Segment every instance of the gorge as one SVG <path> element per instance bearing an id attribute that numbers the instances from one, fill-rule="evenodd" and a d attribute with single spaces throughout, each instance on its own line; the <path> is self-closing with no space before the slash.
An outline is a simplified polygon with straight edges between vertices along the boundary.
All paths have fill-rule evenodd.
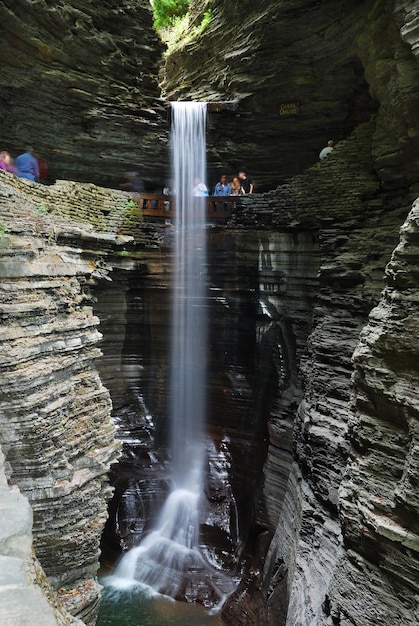
<path id="1" fill-rule="evenodd" d="M 212 446 L 206 469 L 206 505 L 202 529 L 207 558 L 230 573 L 236 587 L 216 618 L 223 624 L 327 625 L 413 624 L 418 622 L 418 390 L 419 84 L 417 10 L 414 0 L 335 2 L 314 0 L 211 2 L 211 22 L 199 38 L 162 57 L 163 47 L 153 29 L 149 2 L 90 3 L 19 0 L 1 3 L 1 87 L 2 143 L 15 156 L 29 139 L 49 163 L 50 185 L 37 185 L 0 172 L 1 363 L 0 422 L 2 510 L 0 613 L 5 624 L 95 624 L 100 604 L 99 558 L 106 569 L 150 527 L 152 508 L 167 492 L 165 469 L 170 282 L 173 269 L 172 226 L 147 223 L 130 194 L 118 189 L 120 172 L 135 166 L 150 189 L 168 177 L 167 99 L 234 102 L 235 107 L 208 114 L 208 181 L 216 181 L 221 171 L 249 170 L 258 193 L 242 199 L 227 225 L 207 226 L 209 304 L 208 431 Z M 319 163 L 317 154 L 330 137 L 337 141 L 333 156 Z M 191 20 L 209 7 L 203 0 L 190 2 Z M 297 116 L 282 116 L 280 103 L 298 103 Z M 138 514 L 133 517 L 126 503 L 133 493 Z"/>

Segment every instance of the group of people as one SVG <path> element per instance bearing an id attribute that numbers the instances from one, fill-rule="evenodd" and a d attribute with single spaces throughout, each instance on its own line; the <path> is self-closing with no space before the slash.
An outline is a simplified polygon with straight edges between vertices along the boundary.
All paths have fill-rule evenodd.
<path id="1" fill-rule="evenodd" d="M 28 146 L 25 151 L 13 160 L 9 152 L 5 151 L 0 152 L 0 169 L 15 175 L 21 178 L 25 178 L 37 182 L 47 179 L 47 168 L 45 163 L 34 155 L 33 147 Z"/>
<path id="2" fill-rule="evenodd" d="M 253 182 L 249 179 L 244 171 L 240 171 L 237 176 L 232 177 L 231 182 L 226 174 L 221 175 L 220 179 L 216 184 L 213 190 L 212 196 L 239 196 L 251 194 L 254 190 Z M 194 181 L 193 192 L 193 196 L 210 196 L 209 191 L 206 185 L 199 179 L 195 177 Z"/>
<path id="3" fill-rule="evenodd" d="M 213 196 L 239 196 L 252 194 L 254 190 L 253 182 L 249 179 L 244 171 L 240 171 L 237 176 L 234 176 L 230 182 L 227 175 L 223 174 L 213 189 Z"/>

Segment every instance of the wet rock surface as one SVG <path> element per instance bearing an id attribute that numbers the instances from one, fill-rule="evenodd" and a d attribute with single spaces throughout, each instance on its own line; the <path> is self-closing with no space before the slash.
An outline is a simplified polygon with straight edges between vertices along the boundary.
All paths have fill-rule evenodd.
<path id="1" fill-rule="evenodd" d="M 393 436 L 388 418 L 378 428 L 380 440 L 394 442 L 385 458 L 395 458 L 398 486 L 391 487 L 382 463 L 369 461 L 374 440 L 371 409 L 357 422 L 360 413 L 377 401 L 358 400 L 353 418 L 349 408 L 360 378 L 362 396 L 387 383 L 369 350 L 398 354 L 400 320 L 414 320 L 416 211 L 405 225 L 402 243 L 389 266 L 389 287 L 385 302 L 371 315 L 372 334 L 366 333 L 355 363 L 360 372 L 352 383 L 351 356 L 371 310 L 380 301 L 385 267 L 399 238 L 398 230 L 409 211 L 406 196 L 404 204 L 390 203 L 371 168 L 371 147 L 376 126 L 373 119 L 342 144 L 334 157 L 268 195 L 244 199 L 229 226 L 209 229 L 209 276 L 212 311 L 210 329 L 207 504 L 202 511 L 203 553 L 215 566 L 229 569 L 239 585 L 222 618 L 252 623 L 326 624 L 332 620 L 361 622 L 356 608 L 365 604 L 368 618 L 383 622 L 385 608 L 377 614 L 365 581 L 376 580 L 372 590 L 383 590 L 383 607 L 392 599 L 391 614 L 405 620 L 414 618 L 414 534 L 410 516 L 414 510 L 414 409 L 399 409 L 410 395 L 407 372 L 416 372 L 406 338 L 401 344 L 407 355 L 400 372 L 397 357 L 387 357 L 403 383 L 396 385 L 389 415 L 397 416 Z M 103 479 L 115 447 L 105 384 L 112 395 L 123 454 L 114 483 L 117 499 L 110 516 L 115 528 L 103 536 L 110 564 L 120 551 L 136 544 L 168 490 L 167 429 L 164 422 L 167 400 L 167 340 L 170 322 L 170 228 L 144 224 L 139 213 L 126 212 L 129 195 L 65 182 L 49 188 L 21 181 L 0 174 L 5 209 L 1 216 L 9 232 L 2 238 L 4 279 L 15 294 L 37 291 L 28 308 L 26 298 L 4 300 L 6 320 L 20 319 L 13 353 L 7 343 L 7 374 L 15 410 L 29 416 L 2 440 L 8 459 L 8 472 L 30 495 L 37 480 L 42 481 L 43 497 L 34 501 L 35 543 L 55 587 L 71 566 L 77 578 L 61 587 L 61 595 L 75 613 L 94 606 L 97 592 L 89 593 L 97 565 L 99 527 L 72 528 L 77 536 L 87 537 L 92 558 L 70 548 L 58 560 L 54 551 L 62 530 L 51 531 L 44 526 L 50 504 L 67 524 L 62 503 L 76 497 L 79 515 L 92 515 L 91 497 L 102 491 L 95 515 L 103 526 L 108 491 Z M 16 357 L 28 373 L 23 379 L 43 387 L 48 381 L 29 367 L 58 341 L 54 353 L 57 366 L 68 368 L 61 385 L 82 375 L 89 398 L 104 399 L 96 408 L 106 414 L 105 426 L 84 432 L 79 423 L 63 430 L 77 446 L 65 461 L 66 440 L 55 432 L 56 423 L 50 420 L 41 441 L 35 432 L 28 438 L 42 452 L 40 468 L 30 472 L 19 461 L 30 454 L 24 425 L 32 426 L 30 396 L 20 400 L 11 359 Z M 96 358 L 97 320 L 85 309 L 92 287 L 80 282 L 97 272 L 95 313 L 102 319 L 101 382 L 82 364 Z M 74 455 L 86 448 L 86 482 L 69 480 Z M 88 489 L 88 509 L 80 509 L 78 494 Z M 57 490 L 47 471 L 47 460 L 61 487 Z M 77 369 L 64 359 L 77 350 Z M 89 598 L 83 608 L 76 603 L 83 589 Z M 54 410 L 57 394 L 53 385 L 48 405 Z M 262 609 L 261 597 L 267 599 L 268 616 Z M 125 235 L 130 229 L 136 239 L 135 245 Z M 78 219 L 77 224 L 65 221 L 70 214 Z M 16 439 L 18 452 L 8 446 Z M 398 592 L 387 596 L 390 586 Z M 55 443 L 46 446 L 50 434 Z"/>
<path id="2" fill-rule="evenodd" d="M 214 21 L 201 43 L 167 60 L 166 94 L 240 98 L 239 109 L 210 120 L 211 143 L 222 148 L 211 156 L 211 167 L 251 164 L 256 183 L 271 185 L 315 161 L 325 133 L 347 134 L 325 162 L 318 163 L 270 193 L 243 199 L 219 242 L 215 229 L 211 262 L 216 304 L 212 326 L 207 498 L 205 533 L 216 545 L 239 550 L 225 559 L 233 566 L 244 563 L 244 576 L 223 615 L 227 623 L 324 624 L 416 623 L 417 617 L 416 377 L 417 206 L 409 215 L 399 245 L 399 231 L 417 194 L 417 96 L 418 74 L 414 2 L 408 0 L 386 3 L 345 3 L 338 21 L 334 4 L 297 1 L 284 4 L 261 3 L 254 14 L 251 6 L 237 29 L 235 3 L 214 2 Z M 49 188 L 20 181 L 0 172 L 2 211 L 2 295 L 5 419 L 1 432 L 8 478 L 31 498 L 35 515 L 34 536 L 43 566 L 73 612 L 93 621 L 99 591 L 95 584 L 99 539 L 110 494 L 105 476 L 116 453 L 108 389 L 117 408 L 121 439 L 128 433 L 139 441 L 133 449 L 123 448 L 121 482 L 121 512 L 115 515 L 121 535 L 110 546 L 114 553 L 136 542 L 155 503 L 168 489 L 164 471 L 167 436 L 162 421 L 150 424 L 148 407 L 160 418 L 164 413 L 167 374 L 164 359 L 155 364 L 154 355 L 162 355 L 168 328 L 167 274 L 170 270 L 170 229 L 144 224 L 130 194 L 62 181 Z M 99 334 L 90 303 L 90 282 L 109 278 L 111 266 L 134 271 L 141 289 L 118 276 L 112 294 L 96 307 L 105 336 L 100 380 L 91 363 L 98 357 Z M 75 177 L 84 177 L 104 136 L 96 137 L 81 166 L 74 164 L 82 150 L 71 145 L 72 129 L 61 161 Z M 302 104 L 300 117 L 278 120 L 275 104 L 285 96 Z M 211 58 L 195 63 L 217 38 L 214 54 L 233 86 L 212 71 Z M 143 488 L 126 480 L 136 462 L 151 469 Z M 39 80 L 46 62 L 24 51 L 23 57 Z M 227 23 L 235 30 L 225 56 L 226 39 L 216 32 Z M 101 133 L 108 118 L 87 109 Z M 134 343 L 140 337 L 145 345 L 139 368 Z M 49 108 L 34 127 L 48 132 Z M 37 131 L 32 136 L 41 148 L 48 145 L 49 137 Z M 13 114 L 10 110 L 11 132 L 24 139 Z M 9 95 L 17 100 L 24 69 Z M 33 86 L 21 95 L 29 112 Z M 7 70 L 1 80 L 11 88 L 12 72 Z M 132 320 L 140 311 L 141 324 L 134 330 Z M 387 290 L 383 271 L 397 245 L 387 272 Z M 153 457 L 152 440 L 163 453 Z M 227 482 L 221 474 L 228 467 L 232 473 Z M 240 519 L 240 533 L 233 529 L 233 520 Z M 15 15 L 29 5 L 18 2 Z M 126 291 L 134 291 L 128 308 Z M 77 523 L 67 515 L 74 507 Z M 128 507 L 133 494 L 135 514 Z M 45 110 L 35 97 L 36 110 Z"/>
<path id="3" fill-rule="evenodd" d="M 182 597 L 191 602 L 202 602 L 209 607 L 219 603 L 219 593 L 227 595 L 232 591 L 251 557 L 252 536 L 255 532 L 252 498 L 248 498 L 261 484 L 265 450 L 267 412 L 277 384 L 277 376 L 272 359 L 272 350 L 276 350 L 274 337 L 262 344 L 270 328 L 270 323 L 261 324 L 259 334 L 255 334 L 254 325 L 260 314 L 255 296 L 257 269 L 259 262 L 258 235 L 251 239 L 224 229 L 210 229 L 209 234 L 209 257 L 217 262 L 209 261 L 209 292 L 208 305 L 210 345 L 208 368 L 208 401 L 205 486 L 200 507 L 200 552 L 210 566 L 204 587 L 197 574 L 186 584 Z M 161 269 L 172 266 L 159 249 L 160 270 L 141 281 L 134 273 L 125 285 L 125 291 L 98 291 L 96 310 L 104 322 L 104 356 L 99 365 L 105 384 L 108 377 L 112 386 L 116 349 L 120 372 L 125 372 L 125 386 L 116 391 L 114 404 L 118 435 L 123 441 L 122 457 L 111 473 L 116 491 L 110 510 L 111 515 L 103 541 L 104 564 L 112 564 L 121 552 L 137 545 L 142 535 L 151 529 L 171 488 L 171 460 L 167 449 L 170 426 L 168 413 L 170 384 L 168 363 L 170 343 L 170 273 Z M 125 319 L 118 327 L 119 347 L 115 333 L 107 333 L 105 313 L 113 308 L 111 301 L 122 299 Z M 219 590 L 213 597 L 207 593 L 212 584 Z M 149 268 L 154 267 L 153 253 L 148 251 Z M 229 583 L 224 580 L 226 573 L 232 577 Z"/>
<path id="4" fill-rule="evenodd" d="M 251 571 L 246 578 L 242 580 L 236 591 L 231 595 L 222 611 L 221 616 L 225 623 L 241 625 L 250 624 L 262 624 L 266 623 L 267 613 L 264 595 L 260 588 L 261 573 L 258 571 Z"/>

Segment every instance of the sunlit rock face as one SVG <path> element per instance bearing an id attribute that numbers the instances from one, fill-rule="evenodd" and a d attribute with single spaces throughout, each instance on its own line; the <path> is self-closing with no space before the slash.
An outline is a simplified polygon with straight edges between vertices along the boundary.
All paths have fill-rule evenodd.
<path id="1" fill-rule="evenodd" d="M 260 189 L 269 189 L 317 161 L 320 150 L 331 139 L 337 142 L 348 135 L 361 122 L 368 120 L 372 112 L 379 112 L 375 150 L 379 174 L 387 180 L 394 176 L 398 186 L 415 181 L 418 167 L 418 133 L 419 66 L 410 46 L 415 47 L 414 2 L 398 0 L 378 3 L 373 0 L 340 2 L 338 7 L 333 0 L 318 3 L 311 0 L 261 1 L 256 4 L 250 0 L 227 2 L 216 0 L 211 3 L 212 21 L 198 41 L 170 55 L 166 61 L 162 85 L 164 96 L 171 99 L 187 97 L 212 100 L 235 100 L 238 106 L 236 112 L 225 111 L 213 115 L 209 125 L 210 159 L 211 172 L 214 178 L 223 170 L 231 172 L 244 167 Z M 286 103 L 296 104 L 295 115 L 287 114 Z M 191 5 L 202 9 L 202 1 L 196 0 Z"/>
<path id="2" fill-rule="evenodd" d="M 0 9 L 0 62 L 2 69 L 0 80 L 0 115 L 2 122 L 2 149 L 8 150 L 16 157 L 29 143 L 48 165 L 50 180 L 63 179 L 95 182 L 105 186 L 116 186 L 121 182 L 123 170 L 138 170 L 145 181 L 152 185 L 165 179 L 162 166 L 166 160 L 167 127 L 157 84 L 157 65 L 163 48 L 153 28 L 151 8 L 148 0 L 98 3 L 92 2 L 59 2 L 20 0 L 2 2 Z"/>

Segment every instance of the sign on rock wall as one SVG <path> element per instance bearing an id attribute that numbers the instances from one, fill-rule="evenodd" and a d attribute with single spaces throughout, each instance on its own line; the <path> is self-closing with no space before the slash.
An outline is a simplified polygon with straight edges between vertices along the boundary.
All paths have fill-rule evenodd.
<path id="1" fill-rule="evenodd" d="M 284 102 L 279 104 L 279 114 L 281 117 L 285 117 L 296 116 L 300 115 L 300 103 L 298 102 Z"/>

